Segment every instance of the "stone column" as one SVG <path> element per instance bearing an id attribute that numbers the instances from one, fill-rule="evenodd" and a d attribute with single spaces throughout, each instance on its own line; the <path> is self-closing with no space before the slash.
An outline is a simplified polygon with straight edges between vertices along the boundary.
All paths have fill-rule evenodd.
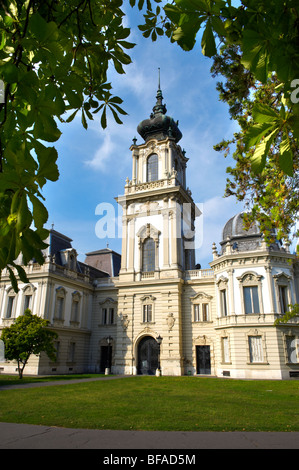
<path id="1" fill-rule="evenodd" d="M 272 310 L 268 313 L 274 313 L 274 298 L 273 281 L 272 276 L 271 274 L 272 270 L 271 266 L 265 266 L 266 276 L 268 287 L 269 296 L 270 302 L 270 310 Z"/>
<path id="2" fill-rule="evenodd" d="M 135 217 L 132 217 L 128 218 L 128 225 L 129 223 L 128 232 L 129 237 L 128 244 L 129 249 L 128 252 L 129 257 L 128 260 L 128 269 L 131 271 L 135 270 L 134 269 L 134 258 L 135 238 Z"/>
<path id="3" fill-rule="evenodd" d="M 169 267 L 169 213 L 168 211 L 163 213 L 163 263 L 164 267 Z"/>
<path id="4" fill-rule="evenodd" d="M 232 268 L 227 270 L 229 279 L 229 292 L 230 310 L 230 315 L 235 315 L 235 311 L 234 292 L 234 285 L 233 278 L 234 268 L 233 270 Z"/>
<path id="5" fill-rule="evenodd" d="M 127 267 L 127 233 L 128 229 L 127 224 L 127 218 L 126 214 L 127 210 L 126 206 L 123 207 L 122 226 L 122 248 L 121 265 L 121 269 L 126 271 Z"/>

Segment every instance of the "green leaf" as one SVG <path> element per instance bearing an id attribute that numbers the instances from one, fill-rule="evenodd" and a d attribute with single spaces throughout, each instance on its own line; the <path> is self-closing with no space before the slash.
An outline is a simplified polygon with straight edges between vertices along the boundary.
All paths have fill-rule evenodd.
<path id="1" fill-rule="evenodd" d="M 201 44 L 202 48 L 202 52 L 204 56 L 210 57 L 214 56 L 217 52 L 215 40 L 212 29 L 210 20 L 209 19 L 206 23 L 206 27 L 203 34 Z"/>
<path id="2" fill-rule="evenodd" d="M 32 217 L 28 207 L 27 198 L 25 191 L 20 192 L 20 200 L 17 212 L 17 217 L 16 230 L 17 234 L 21 233 L 25 229 L 29 227 L 32 221 Z"/>
<path id="3" fill-rule="evenodd" d="M 88 127 L 84 111 L 83 107 L 82 110 L 81 121 L 84 128 L 85 129 L 87 130 Z"/>
<path id="4" fill-rule="evenodd" d="M 262 137 L 264 137 L 272 128 L 273 130 L 273 123 L 264 122 L 262 123 L 257 123 L 250 127 L 245 136 L 244 139 L 245 145 L 246 143 L 245 150 L 248 150 L 247 151 L 261 141 Z"/>
<path id="5" fill-rule="evenodd" d="M 10 62 L 1 67 L 1 74 L 5 83 L 14 83 L 18 82 L 18 69 L 15 65 Z"/>
<path id="6" fill-rule="evenodd" d="M 78 111 L 78 109 L 74 111 L 66 120 L 67 123 L 71 122 L 75 117 Z"/>
<path id="7" fill-rule="evenodd" d="M 273 123 L 278 120 L 279 120 L 279 115 L 275 110 L 270 107 L 266 105 L 259 104 L 255 104 L 252 111 L 253 120 L 258 123 Z"/>
<path id="8" fill-rule="evenodd" d="M 45 223 L 47 222 L 48 218 L 48 212 L 46 208 L 40 200 L 34 195 L 29 193 L 28 195 L 33 207 L 33 216 L 35 225 L 37 229 L 42 229 Z"/>
<path id="9" fill-rule="evenodd" d="M 196 36 L 199 29 L 203 21 L 202 17 L 199 18 L 197 17 L 185 15 L 184 18 L 184 23 L 182 24 L 173 32 L 172 39 L 177 42 L 182 49 L 186 51 L 192 50 L 195 44 L 196 40 Z"/>
<path id="10" fill-rule="evenodd" d="M 57 168 L 56 162 L 58 155 L 56 149 L 53 147 L 45 147 L 42 145 L 36 145 L 36 151 L 38 159 L 39 165 L 37 176 L 39 178 L 43 177 L 52 181 L 58 180 L 59 176 L 58 166 Z"/>
<path id="11" fill-rule="evenodd" d="M 103 110 L 101 118 L 101 125 L 104 130 L 107 126 L 106 110 L 106 107 L 104 107 Z"/>
<path id="12" fill-rule="evenodd" d="M 280 147 L 279 163 L 280 167 L 287 175 L 292 176 L 293 176 L 293 154 L 288 136 L 286 135 L 285 134 L 281 142 Z"/>
<path id="13" fill-rule="evenodd" d="M 265 165 L 267 155 L 269 151 L 270 146 L 273 141 L 275 136 L 279 129 L 275 129 L 273 132 L 266 137 L 257 145 L 253 155 L 252 154 L 251 160 L 251 164 L 253 172 L 257 174 L 261 172 Z"/>

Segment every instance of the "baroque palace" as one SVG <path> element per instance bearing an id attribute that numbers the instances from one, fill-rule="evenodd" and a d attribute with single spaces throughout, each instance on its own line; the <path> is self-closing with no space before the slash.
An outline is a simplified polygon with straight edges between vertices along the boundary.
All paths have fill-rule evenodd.
<path id="1" fill-rule="evenodd" d="M 299 264 L 289 248 L 278 243 L 268 247 L 264 241 L 257 224 L 248 231 L 243 230 L 242 213 L 235 215 L 224 226 L 219 249 L 213 243 L 210 263 L 211 269 L 199 269 L 195 262 L 194 237 L 195 218 L 201 215 L 186 185 L 186 168 L 188 159 L 179 144 L 182 135 L 176 122 L 168 116 L 159 85 L 154 109 L 149 118 L 141 122 L 137 129 L 143 140 L 139 146 L 133 138 L 132 153 L 132 180 L 127 179 L 123 196 L 116 198 L 123 211 L 122 256 L 107 248 L 86 254 L 85 263 L 79 261 L 71 239 L 53 229 L 50 233 L 43 266 L 33 262 L 25 268 L 30 282 L 26 285 L 21 283 L 17 294 L 13 291 L 6 271 L 2 272 L 0 284 L 0 329 L 11 324 L 27 308 L 49 320 L 51 328 L 58 333 L 56 362 L 52 362 L 43 354 L 31 357 L 26 369 L 27 374 L 57 374 L 110 371 L 114 374 L 206 375 L 247 379 L 288 379 L 299 375 L 299 330 L 298 315 L 287 323 L 275 326 L 274 321 L 287 311 L 289 304 L 299 303 Z M 0 363 L 0 373 L 17 373 L 16 364 L 5 360 Z"/>

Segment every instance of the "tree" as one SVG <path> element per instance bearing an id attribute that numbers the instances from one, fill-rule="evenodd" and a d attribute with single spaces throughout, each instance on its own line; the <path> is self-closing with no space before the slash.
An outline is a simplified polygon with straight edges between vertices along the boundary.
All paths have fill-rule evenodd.
<path id="1" fill-rule="evenodd" d="M 45 228 L 48 214 L 43 195 L 45 182 L 58 180 L 57 153 L 54 144 L 61 136 L 61 128 L 79 113 L 83 127 L 87 130 L 88 122 L 101 112 L 101 124 L 104 129 L 107 125 L 107 109 L 111 112 L 117 122 L 121 123 L 120 115 L 127 114 L 121 107 L 122 100 L 111 93 L 112 87 L 107 81 L 107 69 L 112 66 L 120 74 L 124 74 L 124 66 L 132 62 L 127 50 L 135 46 L 127 40 L 131 30 L 123 25 L 123 0 L 71 0 L 67 2 L 60 0 L 3 0 L 0 5 L 0 80 L 5 86 L 3 101 L 0 105 L 0 272 L 7 266 L 14 289 L 18 290 L 16 273 L 23 282 L 28 282 L 25 271 L 16 261 L 21 253 L 24 266 L 32 259 L 44 264 L 43 252 L 48 232 Z M 164 34 L 186 51 L 193 48 L 201 32 L 202 53 L 208 57 L 214 57 L 218 51 L 216 42 L 239 46 L 242 64 L 254 77 L 255 81 L 265 84 L 273 72 L 276 76 L 279 89 L 277 106 L 274 111 L 266 102 L 262 108 L 256 106 L 252 115 L 252 130 L 248 147 L 253 150 L 249 160 L 255 173 L 261 173 L 272 156 L 270 149 L 274 145 L 279 151 L 278 163 L 281 170 L 292 178 L 295 170 L 294 161 L 297 157 L 293 143 L 298 147 L 299 129 L 299 52 L 298 48 L 299 28 L 299 11 L 296 0 L 240 0 L 240 7 L 233 6 L 231 0 L 177 0 L 160 7 L 161 0 L 130 0 L 130 5 L 142 10 L 146 5 L 145 22 L 139 27 L 145 37 L 155 39 Z"/>
<path id="2" fill-rule="evenodd" d="M 279 112 L 280 102 L 280 92 L 277 88 L 279 83 L 275 74 L 271 75 L 265 84 L 255 80 L 253 74 L 242 65 L 240 51 L 238 47 L 234 45 L 222 46 L 220 53 L 214 57 L 214 62 L 211 70 L 213 75 L 226 80 L 217 83 L 220 99 L 228 104 L 231 117 L 238 122 L 240 131 L 235 134 L 232 139 L 221 142 L 214 147 L 218 151 L 224 151 L 226 157 L 233 147 L 233 157 L 237 166 L 227 168 L 228 177 L 225 195 L 229 196 L 233 195 L 240 201 L 245 202 L 249 210 L 245 215 L 245 227 L 248 228 L 254 221 L 258 221 L 266 239 L 270 244 L 276 238 L 287 241 L 291 237 L 299 214 L 298 181 L 299 176 L 298 169 L 299 162 L 297 145 L 293 137 L 289 137 L 294 156 L 293 163 L 294 171 L 293 176 L 289 176 L 281 169 L 280 162 L 281 155 L 279 145 L 269 145 L 269 157 L 262 172 L 253 172 L 254 161 L 251 157 L 255 151 L 250 144 L 251 139 L 256 137 L 256 131 L 253 117 L 258 107 L 260 113 L 271 111 L 271 117 Z M 269 118 L 265 113 L 265 120 Z"/>
<path id="3" fill-rule="evenodd" d="M 227 169 L 235 181 L 229 183 L 226 194 L 235 194 L 241 201 L 250 193 L 250 199 L 253 204 L 252 217 L 258 216 L 265 234 L 269 239 L 269 229 L 276 226 L 280 238 L 286 238 L 298 213 L 297 195 L 298 185 L 299 93 L 299 9 L 297 0 L 240 0 L 238 7 L 232 5 L 231 0 L 176 0 L 163 6 L 163 15 L 158 5 L 155 12 L 147 4 L 147 12 L 144 16 L 145 22 L 140 28 L 144 36 L 156 40 L 158 36 L 165 34 L 185 51 L 193 49 L 199 36 L 203 55 L 214 59 L 220 63 L 219 58 L 222 54 L 222 71 L 227 79 L 228 90 L 221 89 L 221 98 L 229 104 L 232 118 L 237 120 L 242 130 L 230 141 L 237 147 L 234 157 L 237 162 L 235 169 Z M 233 73 L 241 79 L 240 84 L 232 77 Z M 234 49 L 235 56 L 233 62 L 227 51 L 231 54 Z M 139 8 L 143 8 L 144 0 L 137 3 Z M 217 148 L 225 149 L 225 142 Z M 136 0 L 130 0 L 131 5 L 135 6 Z M 221 51 L 218 45 L 224 45 Z"/>
<path id="4" fill-rule="evenodd" d="M 38 355 L 44 351 L 51 360 L 55 360 L 56 356 L 56 352 L 53 341 L 58 337 L 57 333 L 46 328 L 49 323 L 49 321 L 31 313 L 30 309 L 26 309 L 24 314 L 19 316 L 10 327 L 5 327 L 2 331 L 1 339 L 3 340 L 5 347 L 5 358 L 9 360 L 17 360 L 18 366 L 19 378 L 22 380 L 24 369 L 31 355 Z"/>
<path id="5" fill-rule="evenodd" d="M 28 282 L 24 269 L 15 262 L 21 252 L 24 266 L 33 258 L 40 264 L 44 263 L 43 251 L 47 246 L 44 241 L 48 235 L 45 225 L 49 217 L 42 192 L 47 180 L 55 181 L 60 177 L 56 162 L 58 154 L 53 144 L 61 137 L 61 126 L 71 121 L 80 112 L 83 127 L 87 129 L 89 120 L 93 119 L 95 114 L 101 113 L 101 125 L 105 129 L 107 109 L 111 111 L 116 121 L 122 123 L 118 115 L 127 113 L 121 108 L 122 99 L 111 93 L 111 84 L 106 82 L 108 67 L 112 65 L 119 74 L 124 74 L 123 64 L 130 64 L 131 59 L 125 51 L 135 46 L 126 40 L 131 31 L 123 25 L 122 0 L 71 0 L 67 2 L 60 0 L 50 1 L 28 0 L 3 0 L 0 5 L 0 79 L 5 87 L 4 94 L 0 107 L 0 272 L 7 266 L 14 289 L 18 290 L 15 272 L 24 282 Z"/>

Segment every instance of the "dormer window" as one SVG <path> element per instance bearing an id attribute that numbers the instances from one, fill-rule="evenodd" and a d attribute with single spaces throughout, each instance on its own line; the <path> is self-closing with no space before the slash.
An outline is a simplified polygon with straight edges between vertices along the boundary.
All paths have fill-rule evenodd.
<path id="1" fill-rule="evenodd" d="M 158 156 L 157 154 L 153 154 L 149 156 L 147 160 L 147 182 L 152 182 L 158 180 Z"/>

